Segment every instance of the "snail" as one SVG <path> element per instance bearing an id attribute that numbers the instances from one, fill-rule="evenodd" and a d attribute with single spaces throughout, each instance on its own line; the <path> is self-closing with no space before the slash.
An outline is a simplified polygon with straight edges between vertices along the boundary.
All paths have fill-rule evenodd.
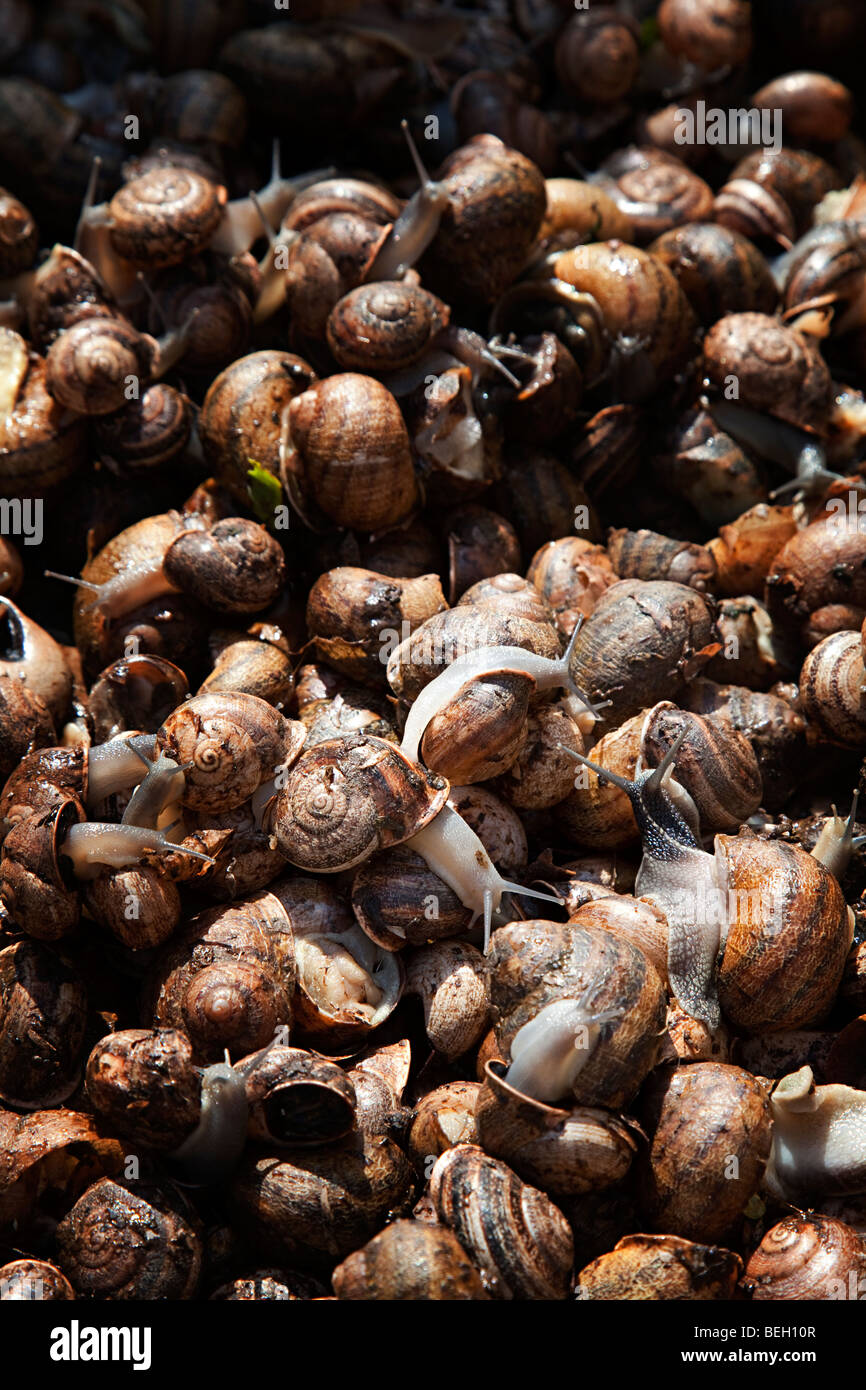
<path id="1" fill-rule="evenodd" d="M 754 1301 L 791 1300 L 833 1300 L 859 1298 L 866 1265 L 863 1242 L 857 1231 L 840 1220 L 813 1212 L 791 1214 L 769 1230 L 748 1260 L 744 1281 Z"/>
<path id="2" fill-rule="evenodd" d="M 811 1068 L 805 1066 L 777 1082 L 769 1100 L 773 1117 L 773 1141 L 765 1182 L 767 1189 L 775 1196 L 788 1201 L 799 1201 L 800 1197 L 858 1192 L 866 1187 L 866 1174 L 863 1163 L 863 1134 L 866 1121 L 866 1092 L 838 1083 L 816 1086 Z"/>
<path id="3" fill-rule="evenodd" d="M 570 756 L 627 793 L 643 837 L 644 852 L 635 892 L 662 907 L 668 922 L 668 972 L 673 994 L 690 1015 L 717 1029 L 722 1017 L 716 985 L 717 955 L 723 951 L 717 979 L 726 1016 L 734 1024 L 753 1030 L 801 1025 L 819 1017 L 834 997 L 852 935 L 853 919 L 836 881 L 820 860 L 797 848 L 716 836 L 714 855 L 700 849 L 693 809 L 674 780 L 675 760 L 687 734 L 682 730 L 655 769 L 640 773 L 632 780 L 611 774 L 572 749 Z M 785 959 L 794 951 L 799 965 L 796 976 L 789 969 L 783 986 L 774 985 L 775 960 Z M 816 982 L 814 970 L 819 969 L 824 978 Z"/>

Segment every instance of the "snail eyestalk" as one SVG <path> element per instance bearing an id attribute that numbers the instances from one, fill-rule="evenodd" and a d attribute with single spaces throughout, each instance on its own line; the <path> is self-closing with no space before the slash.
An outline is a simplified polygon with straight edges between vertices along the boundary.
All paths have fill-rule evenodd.
<path id="1" fill-rule="evenodd" d="M 60 854 L 70 859 L 76 876 L 82 878 L 95 877 L 101 867 L 124 868 L 140 863 L 145 853 L 164 851 L 181 853 L 213 865 L 215 860 L 202 852 L 170 842 L 165 831 L 127 824 L 85 822 L 72 827 L 60 848 Z"/>
<path id="2" fill-rule="evenodd" d="M 420 257 L 435 237 L 442 215 L 449 203 L 449 194 L 444 184 L 431 180 L 423 165 L 405 119 L 401 124 L 421 185 L 396 220 L 366 273 L 365 280 L 399 280 Z"/>

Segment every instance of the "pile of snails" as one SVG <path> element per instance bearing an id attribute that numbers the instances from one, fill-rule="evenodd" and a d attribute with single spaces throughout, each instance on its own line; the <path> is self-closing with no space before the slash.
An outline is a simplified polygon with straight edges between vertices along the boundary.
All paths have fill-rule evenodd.
<path id="1" fill-rule="evenodd" d="M 866 36 L 866 5 L 759 0 L 635 0 L 629 4 L 502 0 L 456 7 L 298 0 L 287 17 L 262 0 L 99 0 L 53 7 L 0 2 L 0 1300 L 822 1300 L 861 1298 L 866 1268 L 866 817 L 866 359 L 866 148 L 855 124 L 853 56 Z M 679 137 L 710 110 L 739 117 L 717 142 Z"/>

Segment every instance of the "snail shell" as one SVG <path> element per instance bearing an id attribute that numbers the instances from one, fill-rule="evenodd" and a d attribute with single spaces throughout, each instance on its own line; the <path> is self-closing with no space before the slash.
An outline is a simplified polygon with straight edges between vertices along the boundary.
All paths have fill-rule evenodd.
<path id="1" fill-rule="evenodd" d="M 829 372 L 814 342 L 770 316 L 756 313 L 727 314 L 716 323 L 705 338 L 703 348 L 706 375 L 713 386 L 722 392 L 731 374 L 739 381 L 739 402 L 759 411 L 765 411 L 796 426 L 822 428 L 830 400 L 831 385 Z"/>
<path id="2" fill-rule="evenodd" d="M 336 304 L 329 317 L 326 330 L 328 346 L 339 365 L 345 369 L 363 372 L 386 372 L 409 366 L 423 356 L 438 332 L 449 323 L 450 311 L 442 301 L 418 287 L 405 282 L 379 281 L 353 289 Z"/>
<path id="3" fill-rule="evenodd" d="M 60 848 L 70 828 L 85 819 L 84 809 L 74 796 L 64 796 L 57 804 L 46 810 L 35 810 L 24 816 L 5 837 L 0 868 L 0 896 L 6 909 L 18 927 L 41 940 L 55 940 L 71 931 L 78 923 L 80 912 L 79 900 L 68 864 L 61 863 Z"/>
<path id="4" fill-rule="evenodd" d="M 342 1138 L 350 1132 L 355 1122 L 355 1091 L 351 1080 L 337 1064 L 298 1048 L 272 1046 L 264 1059 L 252 1069 L 246 1079 L 246 1090 L 249 1109 L 248 1134 L 256 1142 L 279 1146 L 305 1145 L 332 1142 Z"/>
<path id="5" fill-rule="evenodd" d="M 499 1047 L 507 1056 L 519 1031 L 549 1006 L 563 1000 L 579 1000 L 590 1014 L 622 1009 L 622 1015 L 603 1024 L 604 1033 L 569 1085 L 577 1104 L 620 1108 L 632 1098 L 657 1058 L 666 1012 L 666 996 L 657 972 L 640 950 L 629 941 L 602 928 L 534 921 L 509 924 L 493 933 L 490 957 L 491 993 Z"/>
<path id="6" fill-rule="evenodd" d="M 117 254 L 130 263 L 150 268 L 173 265 L 190 258 L 205 247 L 221 221 L 226 193 L 192 169 L 169 166 L 154 169 L 124 185 L 112 198 L 108 211 L 110 240 Z"/>
<path id="7" fill-rule="evenodd" d="M 46 359 L 46 384 L 51 394 L 58 402 L 82 415 L 104 415 L 120 409 L 124 405 L 129 378 L 147 378 L 152 370 L 156 346 L 153 340 L 119 319 L 96 317 L 80 321 L 62 332 L 50 347 Z"/>
<path id="8" fill-rule="evenodd" d="M 49 950 L 34 942 L 21 940 L 0 951 L 0 1097 L 5 1105 L 32 1111 L 63 1103 L 76 1087 L 80 1077 L 80 1054 L 85 1032 L 87 1001 L 83 983 Z"/>
<path id="9" fill-rule="evenodd" d="M 196 1218 L 178 1191 L 169 1192 L 138 1182 L 133 1190 L 108 1178 L 102 1178 L 87 1189 L 57 1227 L 58 1261 L 79 1295 L 112 1299 L 192 1299 L 197 1287 L 201 1268 L 202 1251 Z"/>
<path id="10" fill-rule="evenodd" d="M 708 70 L 741 63 L 748 57 L 752 43 L 751 6 L 748 0 L 663 0 L 658 13 L 659 32 L 665 47 L 673 54 L 684 57 L 701 68 Z"/>
<path id="11" fill-rule="evenodd" d="M 615 726 L 655 699 L 673 699 L 689 680 L 694 677 L 718 649 L 711 609 L 705 598 L 689 587 L 666 581 L 622 580 L 605 591 L 577 637 L 570 663 L 571 678 L 593 700 L 609 699 L 613 705 L 604 718 Z"/>
<path id="12" fill-rule="evenodd" d="M 130 401 L 119 412 L 99 417 L 96 429 L 100 444 L 104 452 L 128 470 L 136 472 L 162 467 L 183 453 L 189 441 L 193 420 L 193 407 L 185 395 L 165 383 L 155 383 L 147 388 L 138 399 Z"/>
<path id="13" fill-rule="evenodd" d="M 290 772 L 284 789 L 279 793 L 274 812 L 274 827 L 277 844 L 289 862 L 309 871 L 333 873 L 360 863 L 375 851 L 405 841 L 430 822 L 447 800 L 449 786 L 443 779 L 431 776 L 404 756 L 393 744 L 358 732 L 342 739 L 328 740 L 303 753 Z"/>
<path id="14" fill-rule="evenodd" d="M 388 950 L 399 950 L 405 945 L 423 945 L 431 940 L 462 935 L 470 924 L 472 913 L 418 853 L 403 845 L 385 850 L 362 863 L 355 876 L 352 887 L 352 909 L 362 928 L 371 939 Z"/>
<path id="15" fill-rule="evenodd" d="M 645 529 L 634 531 L 621 528 L 610 532 L 607 549 L 613 566 L 620 578 L 638 578 L 644 580 L 666 580 L 684 584 L 703 592 L 714 588 L 717 567 L 713 555 L 706 547 L 673 539 Z"/>
<path id="16" fill-rule="evenodd" d="M 809 652 L 804 662 L 799 682 L 804 713 L 813 720 L 827 737 L 848 747 L 860 748 L 866 745 L 866 678 L 860 634 L 849 631 L 840 631 L 825 638 Z"/>
<path id="17" fill-rule="evenodd" d="M 42 1301 L 57 1301 L 74 1300 L 75 1293 L 70 1283 L 55 1266 L 40 1260 L 22 1259 L 7 1263 L 0 1268 L 0 1301 L 19 1300 L 32 1301 L 37 1298 Z"/>
<path id="18" fill-rule="evenodd" d="M 726 313 L 752 311 L 769 314 L 776 308 L 778 292 L 767 262 L 752 242 L 738 231 L 709 222 L 696 221 L 664 232 L 647 248 L 672 270 L 701 323 L 710 326 Z"/>
<path id="19" fill-rule="evenodd" d="M 454 1233 L 479 1270 L 488 1292 L 496 1299 L 564 1299 L 567 1294 L 573 1258 L 573 1238 L 566 1218 L 544 1193 L 523 1183 L 509 1167 L 472 1145 L 458 1145 L 439 1156 L 430 1179 L 430 1195 L 439 1221 Z"/>
<path id="20" fill-rule="evenodd" d="M 578 1287 L 581 1299 L 592 1301 L 625 1300 L 682 1300 L 700 1301 L 733 1299 L 743 1266 L 739 1256 L 720 1247 L 692 1242 L 673 1235 L 629 1235 L 618 1241 L 613 1250 L 590 1263 L 578 1274 Z"/>
<path id="21" fill-rule="evenodd" d="M 557 36 L 555 52 L 555 65 L 558 78 L 570 96 L 589 105 L 610 105 L 620 102 L 629 92 L 638 76 L 640 55 L 635 22 L 628 17 L 607 9 L 599 11 L 584 11 L 571 17 Z"/>
<path id="22" fill-rule="evenodd" d="M 675 156 L 653 148 L 629 147 L 608 158 L 602 166 L 599 174 L 614 200 L 630 218 L 634 228 L 634 241 L 645 242 L 685 223 L 707 221 L 712 217 L 714 201 L 712 188 Z"/>
<path id="23" fill-rule="evenodd" d="M 183 804 L 195 810 L 227 811 L 247 800 L 262 782 L 272 777 L 296 757 L 304 741 L 305 731 L 298 721 L 287 721 L 273 706 L 253 695 L 223 692 L 196 696 L 170 714 L 157 733 L 157 749 L 180 765 L 193 764 L 185 773 Z"/>
<path id="24" fill-rule="evenodd" d="M 719 835 L 715 841 L 729 904 L 727 936 L 717 979 L 722 1014 L 733 1027 L 751 1033 L 805 1027 L 821 1019 L 834 1002 L 853 935 L 849 913 L 837 882 L 820 861 L 793 844 Z"/>
<path id="25" fill-rule="evenodd" d="M 261 524 L 242 518 L 227 518 L 217 522 L 209 531 L 193 529 L 182 532 L 168 548 L 163 563 L 164 572 L 173 585 L 219 612 L 253 613 L 266 608 L 277 598 L 283 587 L 286 569 L 282 548 Z"/>
<path id="26" fill-rule="evenodd" d="M 703 1062 L 657 1072 L 647 1094 L 645 1123 L 651 1136 L 649 1148 L 638 1159 L 642 1206 L 651 1228 L 699 1242 L 721 1242 L 734 1233 L 748 1200 L 758 1189 L 769 1154 L 772 1130 L 768 1097 L 758 1079 L 740 1068 L 716 1062 Z"/>
<path id="27" fill-rule="evenodd" d="M 545 187 L 542 173 L 530 160 L 492 135 L 476 136 L 450 156 L 439 172 L 439 181 L 449 196 L 438 230 L 420 265 L 424 283 L 440 287 L 450 300 L 471 299 L 491 303 L 514 281 L 538 232 L 545 210 Z"/>
<path id="28" fill-rule="evenodd" d="M 570 1196 L 590 1191 L 600 1191 L 625 1179 L 638 1145 L 627 1126 L 606 1111 L 586 1107 L 570 1110 L 552 1108 L 517 1091 L 506 1083 L 504 1062 L 487 1061 L 475 1113 L 479 1145 L 490 1155 L 506 1161 L 523 1180 L 555 1195 Z"/>
<path id="29" fill-rule="evenodd" d="M 342 373 L 318 383 L 291 402 L 288 414 L 291 446 L 286 469 L 296 475 L 301 492 L 336 524 L 364 531 L 392 528 L 405 519 L 418 503 L 418 491 L 406 427 L 394 396 L 374 378 L 354 373 Z"/>
<path id="30" fill-rule="evenodd" d="M 249 506 L 248 476 L 251 457 L 275 475 L 280 475 L 284 413 L 291 400 L 316 381 L 315 372 L 304 359 L 291 353 L 268 349 L 238 359 L 225 368 L 213 381 L 205 396 L 198 424 L 199 432 L 206 459 L 242 507 Z"/>
<path id="31" fill-rule="evenodd" d="M 11 193 L 4 188 L 0 188 L 0 275 L 5 276 L 15 275 L 31 266 L 35 258 L 39 240 L 36 224 L 28 209 Z"/>
<path id="32" fill-rule="evenodd" d="M 456 1237 L 448 1229 L 412 1220 L 397 1220 L 390 1224 L 363 1247 L 352 1254 L 335 1269 L 332 1276 L 333 1286 L 339 1300 L 462 1301 L 486 1301 L 488 1297 L 481 1276 Z"/>
<path id="33" fill-rule="evenodd" d="M 155 1029 L 128 1029 L 109 1034 L 94 1047 L 87 1062 L 86 1082 L 88 1098 L 98 1114 L 124 1137 L 147 1148 L 165 1152 L 174 1150 L 192 1133 L 199 1121 L 201 1102 L 201 1079 L 193 1063 L 192 1047 L 186 1033 L 172 1028 Z"/>
<path id="34" fill-rule="evenodd" d="M 843 1222 L 815 1213 L 804 1214 L 796 1213 L 787 1217 L 768 1231 L 746 1265 L 745 1282 L 751 1287 L 753 1301 L 840 1299 L 859 1296 L 862 1278 L 866 1272 L 866 1247 L 857 1232 Z"/>

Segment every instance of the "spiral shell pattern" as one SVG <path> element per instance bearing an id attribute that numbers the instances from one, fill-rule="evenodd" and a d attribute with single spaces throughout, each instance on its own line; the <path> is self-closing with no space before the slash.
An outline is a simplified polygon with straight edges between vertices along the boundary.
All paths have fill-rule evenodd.
<path id="1" fill-rule="evenodd" d="M 152 369 L 155 349 L 154 340 L 139 333 L 125 321 L 106 317 L 96 317 L 79 321 L 60 334 L 49 349 L 46 359 L 46 385 L 55 400 L 82 415 L 104 415 L 120 409 L 125 403 L 129 378 L 146 378 Z"/>
<path id="2" fill-rule="evenodd" d="M 172 265 L 188 259 L 204 249 L 221 220 L 225 193 L 200 174 L 188 168 L 168 166 L 154 169 L 124 185 L 114 196 L 109 206 L 110 239 L 118 255 L 133 264 L 152 268 Z"/>
<path id="3" fill-rule="evenodd" d="M 327 740 L 306 751 L 298 760 L 278 798 L 273 819 L 278 847 L 290 862 L 303 869 L 319 872 L 337 872 L 362 862 L 378 849 L 401 843 L 422 829 L 447 801 L 448 783 L 416 766 L 389 741 L 357 733 L 346 738 Z"/>
<path id="4" fill-rule="evenodd" d="M 430 1179 L 430 1195 L 440 1222 L 454 1233 L 481 1273 L 487 1291 L 496 1299 L 563 1300 L 567 1294 L 573 1258 L 573 1238 L 566 1218 L 544 1193 L 523 1183 L 509 1167 L 472 1145 L 459 1145 L 439 1156 Z"/>

